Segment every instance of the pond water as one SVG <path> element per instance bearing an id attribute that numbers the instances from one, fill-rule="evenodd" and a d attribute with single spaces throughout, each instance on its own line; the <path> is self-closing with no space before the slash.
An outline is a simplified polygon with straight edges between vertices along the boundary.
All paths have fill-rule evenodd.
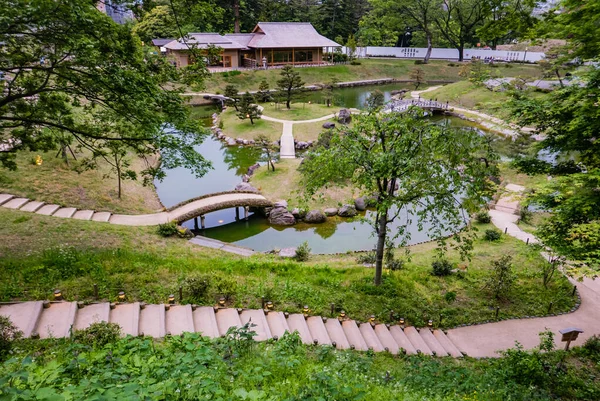
<path id="1" fill-rule="evenodd" d="M 366 104 L 366 100 L 373 91 L 377 90 L 383 93 L 386 102 L 390 100 L 392 96 L 392 91 L 404 89 L 410 91 L 415 89 L 414 85 L 398 83 L 394 84 L 358 86 L 356 87 L 338 88 L 333 91 L 334 105 L 349 108 L 353 108 L 364 109 Z M 314 103 L 320 103 L 325 104 L 326 102 L 323 91 L 313 91 L 305 93 L 306 101 L 310 101 Z M 426 88 L 426 86 L 420 86 L 419 89 L 421 90 Z"/>
<path id="2" fill-rule="evenodd" d="M 206 229 L 199 232 L 200 235 L 251 248 L 257 251 L 267 251 L 278 248 L 297 246 L 306 240 L 314 253 L 338 253 L 357 250 L 372 250 L 375 243 L 372 227 L 362 217 L 370 217 L 371 211 L 352 220 L 337 217 L 329 218 L 326 223 L 318 225 L 310 225 L 302 223 L 289 227 L 271 227 L 263 216 L 251 215 L 248 221 L 236 221 L 234 208 L 206 214 Z M 166 208 L 188 199 L 210 193 L 233 190 L 249 167 L 258 161 L 260 154 L 254 149 L 247 147 L 228 147 L 211 136 L 195 149 L 212 162 L 213 168 L 203 177 L 197 178 L 185 168 L 178 168 L 167 171 L 167 175 L 162 182 L 155 182 L 158 196 Z M 338 104 L 348 107 L 362 108 L 369 93 L 376 89 L 382 91 L 388 100 L 392 90 L 402 89 L 403 85 L 385 85 L 338 89 L 334 93 Z M 409 230 L 411 234 L 411 244 L 427 241 L 429 238 L 426 232 L 419 232 L 415 224 L 411 224 Z M 457 118 L 435 118 L 438 122 L 455 126 L 472 127 L 472 124 Z M 206 125 L 210 124 L 210 116 L 215 110 L 210 108 L 196 108 L 193 115 L 206 120 Z M 399 216 L 394 223 L 394 227 L 406 223 L 406 213 Z M 183 225 L 193 229 L 193 221 L 188 221 Z M 322 94 L 311 94 L 316 97 Z"/>

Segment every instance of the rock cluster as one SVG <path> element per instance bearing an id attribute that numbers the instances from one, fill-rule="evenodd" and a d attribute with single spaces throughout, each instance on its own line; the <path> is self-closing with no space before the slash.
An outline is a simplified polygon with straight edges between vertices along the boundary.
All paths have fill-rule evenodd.
<path id="1" fill-rule="evenodd" d="M 351 113 L 348 109 L 342 109 L 338 112 L 338 116 L 337 118 L 339 123 L 340 123 L 345 125 L 350 123 L 352 118 Z"/>

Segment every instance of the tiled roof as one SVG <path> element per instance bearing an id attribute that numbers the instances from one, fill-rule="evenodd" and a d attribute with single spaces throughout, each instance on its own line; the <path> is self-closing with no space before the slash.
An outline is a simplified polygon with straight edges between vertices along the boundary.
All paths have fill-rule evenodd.
<path id="1" fill-rule="evenodd" d="M 253 32 L 255 35 L 249 43 L 247 47 L 258 48 L 291 48 L 314 47 L 339 47 L 341 45 L 319 34 L 310 23 L 300 22 L 259 22 Z"/>
<path id="2" fill-rule="evenodd" d="M 249 43 L 254 36 L 254 34 L 252 33 L 234 33 L 232 34 L 228 34 L 222 35 L 226 38 L 229 38 L 238 43 L 247 47 Z"/>
<path id="3" fill-rule="evenodd" d="M 155 46 L 163 46 L 175 40 L 175 39 L 172 38 L 168 39 L 156 38 L 158 39 L 152 39 L 152 44 Z"/>
<path id="4" fill-rule="evenodd" d="M 201 49 L 207 48 L 209 44 L 226 49 L 244 49 L 247 47 L 229 38 L 227 38 L 217 33 L 189 33 L 185 41 L 182 39 L 175 40 L 163 46 L 166 48 L 172 50 L 186 50 L 190 47 L 194 46 Z"/>

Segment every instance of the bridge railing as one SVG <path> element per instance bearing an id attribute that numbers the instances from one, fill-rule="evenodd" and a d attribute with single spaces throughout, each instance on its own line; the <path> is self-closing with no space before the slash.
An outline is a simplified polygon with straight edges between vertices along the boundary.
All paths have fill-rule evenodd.
<path id="1" fill-rule="evenodd" d="M 233 190 L 231 191 L 224 191 L 207 194 L 192 198 L 181 202 L 177 204 L 166 209 L 167 212 L 170 212 L 185 205 L 195 201 L 212 197 L 221 195 L 234 194 L 249 194 L 260 195 L 260 193 L 251 191 L 239 191 Z"/>

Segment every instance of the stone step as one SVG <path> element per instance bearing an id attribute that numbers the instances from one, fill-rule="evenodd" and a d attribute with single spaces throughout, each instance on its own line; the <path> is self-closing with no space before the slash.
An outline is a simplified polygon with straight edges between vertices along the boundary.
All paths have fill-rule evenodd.
<path id="1" fill-rule="evenodd" d="M 292 314 L 288 316 L 287 322 L 289 327 L 292 332 L 297 331 L 299 334 L 304 344 L 313 344 L 313 339 L 305 318 L 302 314 Z"/>
<path id="2" fill-rule="evenodd" d="M 0 305 L 0 315 L 8 317 L 11 321 L 23 334 L 24 338 L 29 338 L 35 330 L 37 323 L 42 311 L 43 305 L 43 301 L 32 301 L 28 302 L 11 304 L 4 304 Z"/>
<path id="3" fill-rule="evenodd" d="M 95 212 L 91 218 L 92 221 L 103 222 L 108 222 L 111 216 L 111 213 L 109 212 Z"/>
<path id="4" fill-rule="evenodd" d="M 49 216 L 56 212 L 60 207 L 59 205 L 53 204 L 46 204 L 37 210 L 36 213 L 41 215 L 45 215 Z"/>
<path id="5" fill-rule="evenodd" d="M 73 219 L 84 220 L 91 220 L 92 216 L 93 216 L 94 212 L 93 210 L 79 210 L 75 212 L 72 217 Z"/>
<path id="6" fill-rule="evenodd" d="M 165 325 L 166 334 L 175 336 L 186 332 L 195 333 L 194 322 L 192 312 L 192 306 L 188 304 L 186 305 L 169 305 L 165 314 Z"/>
<path id="7" fill-rule="evenodd" d="M 14 198 L 14 195 L 8 194 L 0 194 L 0 205 L 2 205 L 9 201 L 10 200 Z"/>
<path id="8" fill-rule="evenodd" d="M 71 331 L 74 324 L 77 311 L 77 302 L 53 302 L 48 304 L 46 308 L 43 308 L 35 329 L 35 332 L 42 338 L 62 338 L 69 337 Z"/>
<path id="9" fill-rule="evenodd" d="M 403 330 L 400 326 L 391 326 L 389 330 L 392 336 L 400 348 L 405 350 L 408 355 L 412 355 L 417 354 L 417 350 L 410 341 Z"/>
<path id="10" fill-rule="evenodd" d="M 369 349 L 371 349 L 376 352 L 380 352 L 384 351 L 384 347 L 381 343 L 374 330 L 370 323 L 362 323 L 359 327 L 361 333 Z"/>
<path id="11" fill-rule="evenodd" d="M 134 303 L 115 304 L 113 309 L 111 309 L 109 322 L 118 324 L 121 327 L 122 335 L 139 336 L 140 307 L 139 301 Z"/>
<path id="12" fill-rule="evenodd" d="M 433 331 L 433 334 L 441 345 L 443 346 L 447 353 L 454 357 L 462 357 L 463 355 L 455 345 L 451 341 L 442 330 L 437 329 Z"/>
<path id="13" fill-rule="evenodd" d="M 109 322 L 110 316 L 110 304 L 107 302 L 103 303 L 93 304 L 82 306 L 84 307 L 78 309 L 75 321 L 74 328 L 76 330 L 82 330 L 90 326 L 91 324 L 101 322 Z"/>
<path id="14" fill-rule="evenodd" d="M 26 204 L 19 209 L 20 211 L 29 212 L 35 212 L 39 210 L 45 203 L 43 202 L 35 201 L 31 201 Z"/>
<path id="15" fill-rule="evenodd" d="M 203 307 L 197 307 L 193 312 L 194 331 L 200 333 L 204 336 L 215 338 L 220 336 L 219 330 L 214 309 L 212 306 L 205 306 Z"/>
<path id="16" fill-rule="evenodd" d="M 273 338 L 280 338 L 284 335 L 286 331 L 291 332 L 284 314 L 283 312 L 271 311 L 266 315 L 267 322 Z"/>
<path id="17" fill-rule="evenodd" d="M 242 325 L 239 314 L 236 309 L 230 308 L 223 308 L 215 312 L 216 319 L 218 330 L 220 336 L 225 336 L 230 327 L 241 327 Z"/>
<path id="18" fill-rule="evenodd" d="M 342 322 L 342 327 L 350 345 L 352 347 L 357 350 L 362 351 L 368 351 L 368 346 L 364 339 L 360 330 L 355 320 L 346 320 Z"/>
<path id="19" fill-rule="evenodd" d="M 404 329 L 404 332 L 409 340 L 413 346 L 417 351 L 427 355 L 432 355 L 432 352 L 428 346 L 424 341 L 415 327 L 409 326 Z"/>
<path id="20" fill-rule="evenodd" d="M 23 206 L 30 201 L 29 200 L 28 198 L 13 198 L 1 206 L 11 209 L 18 209 Z"/>
<path id="21" fill-rule="evenodd" d="M 253 337 L 257 341 L 264 341 L 272 338 L 272 336 L 265 314 L 262 310 L 244 310 L 240 315 L 240 319 L 243 325 L 249 323 L 256 325 L 255 327 L 251 327 L 250 330 L 255 332 L 257 335 Z"/>
<path id="22" fill-rule="evenodd" d="M 335 318 L 330 318 L 325 322 L 325 326 L 332 344 L 335 343 L 335 347 L 338 349 L 350 349 L 350 344 L 347 339 L 341 324 L 339 320 Z"/>
<path id="23" fill-rule="evenodd" d="M 150 305 L 146 305 L 141 309 L 139 319 L 139 335 L 151 336 L 157 338 L 164 337 L 166 333 L 166 325 L 165 321 L 166 315 L 165 304 L 152 304 Z"/>
<path id="24" fill-rule="evenodd" d="M 309 329 L 314 343 L 316 340 L 316 344 L 323 345 L 332 345 L 331 339 L 330 339 L 322 317 L 318 316 L 311 316 L 305 319 Z"/>
<path id="25" fill-rule="evenodd" d="M 65 207 L 58 209 L 53 215 L 54 217 L 67 218 L 71 218 L 77 210 L 76 208 L 70 207 Z"/>
<path id="26" fill-rule="evenodd" d="M 383 346 L 386 350 L 395 355 L 399 353 L 399 347 L 390 332 L 388 328 L 385 324 L 377 324 L 374 329 L 376 335 Z"/>
<path id="27" fill-rule="evenodd" d="M 419 333 L 424 341 L 428 346 L 433 353 L 438 356 L 449 356 L 445 349 L 437 340 L 429 328 L 421 328 Z"/>

